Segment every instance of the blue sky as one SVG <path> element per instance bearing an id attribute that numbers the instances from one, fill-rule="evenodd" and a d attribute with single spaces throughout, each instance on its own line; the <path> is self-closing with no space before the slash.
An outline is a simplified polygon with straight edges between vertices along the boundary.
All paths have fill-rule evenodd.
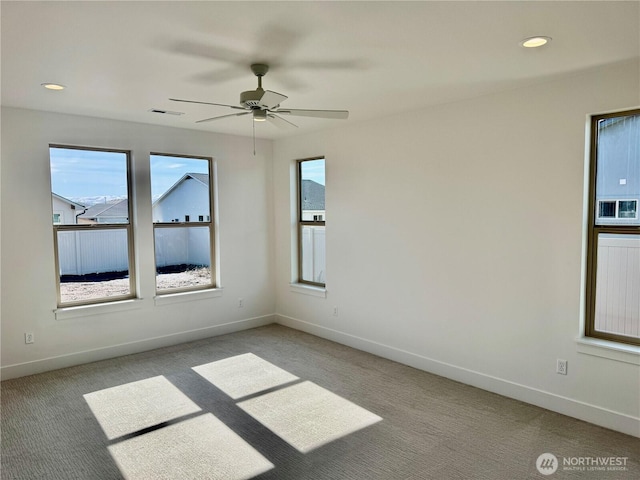
<path id="1" fill-rule="evenodd" d="M 52 192 L 62 196 L 82 203 L 82 199 L 102 197 L 113 198 L 122 198 L 127 197 L 126 154 L 118 152 L 109 152 L 77 149 L 51 148 L 50 155 Z M 150 155 L 152 198 L 155 200 L 186 173 L 208 173 L 208 160 L 181 157 Z M 304 161 L 302 168 L 303 178 L 312 180 L 325 186 L 325 176 L 324 159 Z"/>
<path id="2" fill-rule="evenodd" d="M 325 185 L 325 159 L 320 159 L 318 160 L 311 160 L 302 162 L 302 178 L 312 180 L 322 185 Z"/>
<path id="3" fill-rule="evenodd" d="M 67 198 L 97 197 L 98 196 L 123 197 L 127 195 L 126 159 L 125 153 L 72 149 L 50 148 L 50 157 L 52 192 Z"/>
<path id="4" fill-rule="evenodd" d="M 208 174 L 208 160 L 186 158 L 182 157 L 172 157 L 153 155 L 150 157 L 151 173 L 151 179 L 152 197 L 154 201 L 186 173 L 201 173 Z"/>
<path id="5" fill-rule="evenodd" d="M 126 154 L 118 152 L 109 152 L 89 150 L 57 148 L 50 148 L 50 157 L 52 192 L 67 198 L 77 200 L 89 198 L 104 197 L 110 198 L 127 196 Z M 155 199 L 170 187 L 186 173 L 208 173 L 208 162 L 204 160 L 176 157 L 153 155 L 150 157 L 151 167 L 152 197 Z"/>

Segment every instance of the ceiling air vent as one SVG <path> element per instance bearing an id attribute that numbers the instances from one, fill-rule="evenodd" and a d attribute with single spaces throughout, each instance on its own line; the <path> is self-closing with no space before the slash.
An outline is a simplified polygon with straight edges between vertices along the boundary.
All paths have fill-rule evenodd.
<path id="1" fill-rule="evenodd" d="M 149 112 L 154 113 L 170 115 L 179 116 L 184 114 L 184 112 L 180 112 L 164 110 L 156 109 L 150 109 Z"/>

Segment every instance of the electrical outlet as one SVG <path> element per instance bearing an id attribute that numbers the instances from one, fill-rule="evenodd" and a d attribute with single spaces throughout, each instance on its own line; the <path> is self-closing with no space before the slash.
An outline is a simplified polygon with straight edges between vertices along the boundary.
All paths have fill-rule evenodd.
<path id="1" fill-rule="evenodd" d="M 556 373 L 563 375 L 567 375 L 567 370 L 568 364 L 567 360 L 561 359 L 557 359 L 557 362 Z"/>
<path id="2" fill-rule="evenodd" d="M 35 340 L 34 335 L 33 333 L 29 332 L 24 334 L 25 338 L 25 344 L 33 344 Z"/>
<path id="3" fill-rule="evenodd" d="M 335 306 L 333 308 L 333 316 L 337 317 L 338 315 L 338 308 L 339 307 Z"/>
<path id="4" fill-rule="evenodd" d="M 238 308 L 243 308 L 244 306 L 244 299 L 242 298 L 238 298 Z"/>

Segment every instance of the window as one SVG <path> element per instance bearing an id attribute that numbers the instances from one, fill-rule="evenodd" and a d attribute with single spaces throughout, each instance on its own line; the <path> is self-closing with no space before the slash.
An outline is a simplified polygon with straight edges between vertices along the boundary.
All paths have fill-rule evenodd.
<path id="1" fill-rule="evenodd" d="M 606 218 L 607 219 L 633 219 L 637 218 L 637 206 L 638 200 L 598 200 L 598 219 Z"/>
<path id="2" fill-rule="evenodd" d="M 131 216 L 129 175 L 130 169 L 129 152 L 124 151 L 50 145 L 50 158 L 54 242 L 57 277 L 58 306 L 67 306 L 107 302 L 135 297 L 135 281 L 132 225 L 130 221 Z"/>
<path id="3" fill-rule="evenodd" d="M 156 291 L 160 294 L 202 289 L 214 287 L 215 271 L 212 261 L 214 257 L 213 226 L 210 220 L 212 209 L 212 158 L 194 157 L 160 154 L 152 154 L 150 158 L 152 206 L 156 277 Z M 198 217 L 198 223 L 190 220 Z M 207 212 L 203 216 L 197 212 Z M 184 218 L 184 222 L 180 222 L 179 218 Z"/>
<path id="4" fill-rule="evenodd" d="M 298 161 L 298 264 L 299 268 L 298 277 L 299 282 L 325 287 L 325 162 L 324 158 L 311 159 Z"/>
<path id="5" fill-rule="evenodd" d="M 633 219 L 637 218 L 637 206 L 638 200 L 621 200 L 617 202 L 619 207 L 618 210 L 618 218 L 628 218 Z"/>
<path id="6" fill-rule="evenodd" d="M 599 218 L 615 218 L 616 216 L 615 212 L 616 212 L 616 201 L 599 201 Z"/>
<path id="7" fill-rule="evenodd" d="M 591 123 L 588 247 L 587 254 L 587 282 L 585 335 L 618 342 L 640 345 L 640 221 L 638 217 L 638 200 L 640 196 L 640 109 L 618 113 L 592 116 Z"/>

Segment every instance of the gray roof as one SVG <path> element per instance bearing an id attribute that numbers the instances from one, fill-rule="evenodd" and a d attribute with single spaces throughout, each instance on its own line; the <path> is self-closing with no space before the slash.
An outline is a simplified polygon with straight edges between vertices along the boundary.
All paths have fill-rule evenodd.
<path id="1" fill-rule="evenodd" d="M 184 176 L 190 176 L 195 179 L 200 181 L 208 186 L 209 184 L 209 176 L 208 174 L 198 173 L 188 173 Z"/>
<path id="2" fill-rule="evenodd" d="M 112 217 L 127 218 L 129 214 L 128 209 L 128 199 L 123 199 L 119 200 L 112 200 L 105 203 L 94 205 L 90 207 L 82 214 L 77 217 L 79 218 L 86 218 L 91 219 L 99 217 Z"/>
<path id="3" fill-rule="evenodd" d="M 325 210 L 325 186 L 318 183 L 312 180 L 307 179 L 303 179 L 301 189 L 302 210 Z"/>

